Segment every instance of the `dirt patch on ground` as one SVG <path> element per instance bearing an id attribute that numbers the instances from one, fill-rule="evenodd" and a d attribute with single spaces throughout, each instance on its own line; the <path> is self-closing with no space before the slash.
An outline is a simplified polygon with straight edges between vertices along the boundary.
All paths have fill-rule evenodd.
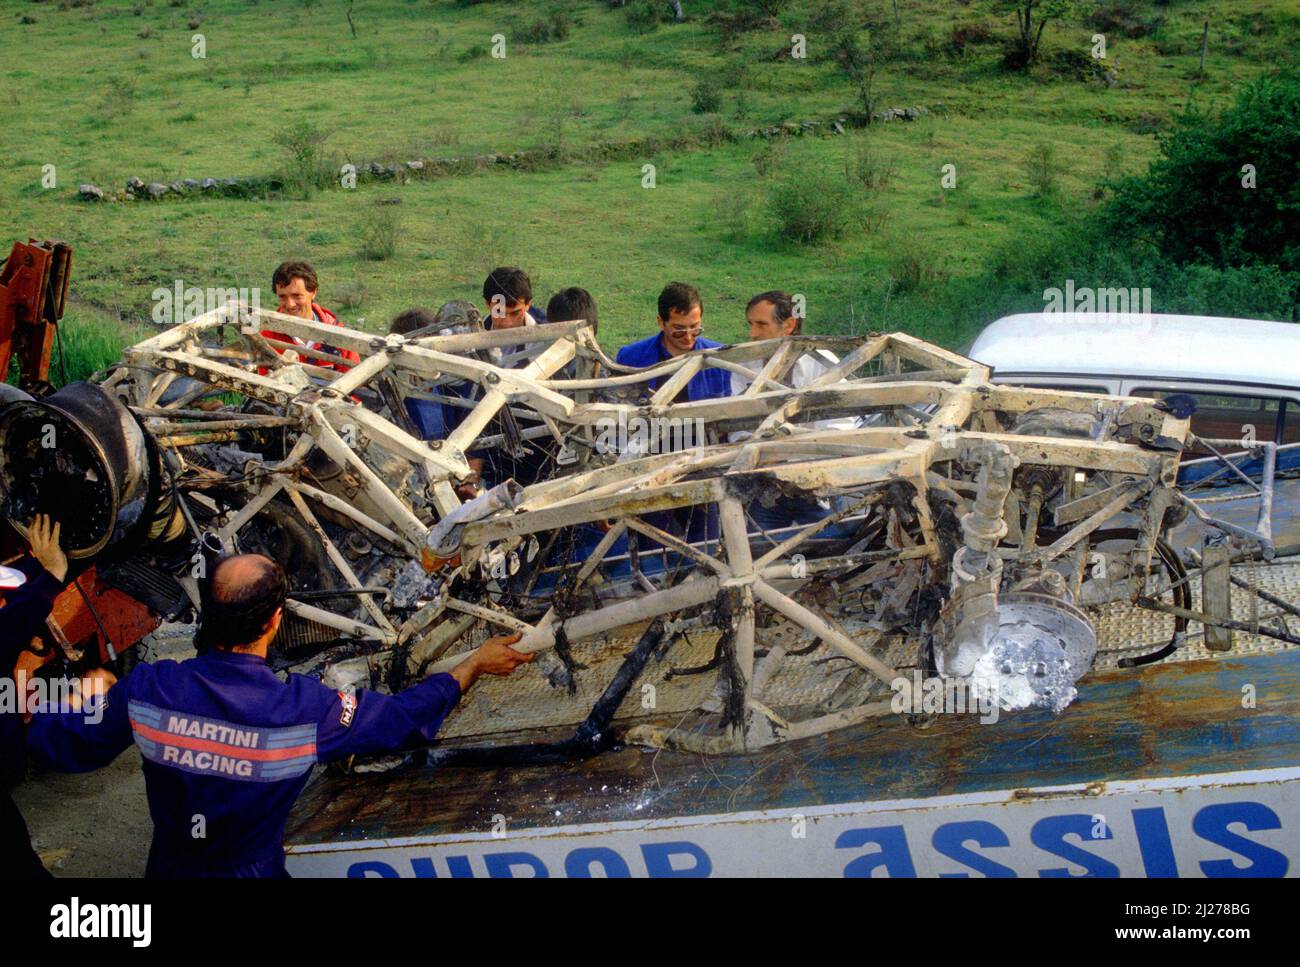
<path id="1" fill-rule="evenodd" d="M 13 791 L 13 798 L 26 819 L 34 846 L 46 867 L 57 877 L 139 877 L 144 873 L 152 831 L 139 752 L 132 747 L 105 768 L 89 774 L 35 773 Z"/>

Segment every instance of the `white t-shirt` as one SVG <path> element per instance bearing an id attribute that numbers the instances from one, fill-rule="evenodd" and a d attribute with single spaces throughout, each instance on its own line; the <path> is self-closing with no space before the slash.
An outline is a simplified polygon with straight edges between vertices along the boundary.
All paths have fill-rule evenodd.
<path id="1" fill-rule="evenodd" d="M 815 379 L 839 362 L 835 354 L 823 349 L 816 349 L 799 357 L 791 368 L 787 378 L 790 385 L 796 389 L 811 385 Z M 855 421 L 850 417 L 816 421 L 808 425 L 817 429 L 852 429 Z M 741 396 L 753 381 L 737 373 L 732 373 L 731 390 L 733 396 Z M 767 359 L 747 361 L 741 364 L 757 373 L 766 365 Z M 732 431 L 728 438 L 730 442 L 739 442 L 751 436 L 750 431 Z"/>

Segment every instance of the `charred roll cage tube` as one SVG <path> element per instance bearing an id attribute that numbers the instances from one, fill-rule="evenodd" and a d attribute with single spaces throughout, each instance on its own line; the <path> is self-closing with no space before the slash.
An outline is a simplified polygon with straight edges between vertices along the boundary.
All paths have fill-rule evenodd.
<path id="1" fill-rule="evenodd" d="M 584 671 L 571 648 L 597 635 L 655 633 L 634 648 L 569 749 L 610 741 L 613 713 L 645 667 L 690 629 L 720 633 L 714 663 L 719 682 L 694 732 L 642 719 L 620 734 L 625 741 L 705 752 L 743 752 L 864 722 L 889 711 L 902 666 L 981 688 L 1006 708 L 1064 708 L 1097 649 L 1086 607 L 1116 599 L 1181 609 L 1178 560 L 1161 551 L 1162 536 L 1186 512 L 1174 484 L 1189 425 L 1154 401 L 990 384 L 988 367 L 902 333 L 849 338 L 797 337 L 693 352 L 641 370 L 608 358 L 585 321 L 411 338 L 375 335 L 232 303 L 134 345 L 95 384 L 0 409 L 1 478 L 8 515 L 20 524 L 47 506 L 16 474 L 83 475 L 61 483 L 61 499 L 112 511 L 129 498 L 133 517 L 89 525 L 73 555 L 130 556 L 182 588 L 197 609 L 200 547 L 267 552 L 285 564 L 292 584 L 277 648 L 280 662 L 391 689 L 454 666 L 476 632 L 522 632 L 519 651 L 553 653 L 544 663 L 556 702 L 577 702 L 571 685 Z M 101 396 L 104 422 L 124 428 L 142 468 L 128 494 L 112 458 L 86 444 L 91 473 L 39 448 L 38 424 L 65 396 Z M 784 662 L 814 650 L 828 673 L 852 665 L 871 686 L 835 710 L 774 699 L 768 689 Z M 531 449 L 542 461 L 536 482 L 500 481 L 470 502 L 456 492 L 471 476 L 470 453 L 519 455 Z M 749 380 L 739 396 L 673 403 L 694 376 L 709 367 Z M 417 438 L 401 401 L 431 401 L 461 416 L 442 440 Z M 789 373 L 802 354 L 819 347 L 843 354 L 807 387 L 791 387 Z M 654 431 L 700 428 L 693 447 L 655 452 Z M 799 517 L 775 528 L 755 520 L 758 509 L 799 508 Z M 94 441 L 97 428 L 69 416 L 64 431 Z M 895 668 L 883 658 L 892 642 L 910 649 Z M 360 354 L 352 366 L 319 344 Z M 613 427 L 639 442 L 607 444 Z"/>

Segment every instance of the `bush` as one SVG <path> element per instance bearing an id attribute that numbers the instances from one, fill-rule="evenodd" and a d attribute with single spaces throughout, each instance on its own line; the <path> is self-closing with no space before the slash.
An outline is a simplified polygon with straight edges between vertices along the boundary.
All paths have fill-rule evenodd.
<path id="1" fill-rule="evenodd" d="M 892 291 L 897 294 L 921 293 L 946 277 L 946 273 L 936 263 L 933 256 L 911 243 L 904 243 L 891 261 L 889 272 Z"/>
<path id="2" fill-rule="evenodd" d="M 567 13 L 560 9 L 554 9 L 546 19 L 537 19 L 527 26 L 514 28 L 510 39 L 517 43 L 543 44 L 567 39 L 570 35 L 572 23 Z"/>
<path id="3" fill-rule="evenodd" d="M 1054 145 L 1047 143 L 1041 143 L 1032 149 L 1026 161 L 1026 172 L 1028 180 L 1034 190 L 1034 194 L 1040 197 L 1046 197 L 1054 194 L 1057 188 L 1057 165 Z"/>
<path id="4" fill-rule="evenodd" d="M 756 171 L 760 177 L 767 178 L 776 173 L 783 164 L 788 153 L 788 142 L 783 138 L 772 138 L 763 141 L 761 145 L 753 155 L 751 159 Z"/>
<path id="5" fill-rule="evenodd" d="M 884 188 L 892 181 L 897 172 L 896 166 L 885 161 L 868 141 L 864 141 L 847 157 L 845 166 L 846 176 L 849 180 L 865 189 L 872 190 Z"/>
<path id="6" fill-rule="evenodd" d="M 401 226 L 398 206 L 394 203 L 400 199 L 388 199 L 379 201 L 370 208 L 363 219 L 358 234 L 361 243 L 360 256 L 366 260 L 379 261 L 390 259 L 396 255 L 400 238 Z"/>
<path id="7" fill-rule="evenodd" d="M 1125 178 L 1111 184 L 1115 194 L 1104 215 L 1108 228 L 1127 237 L 1149 239 L 1165 255 L 1178 264 L 1205 262 L 1222 267 L 1273 263 L 1287 271 L 1300 271 L 1300 180 L 1296 176 L 1296 159 L 1300 157 L 1300 127 L 1294 121 L 1300 113 L 1300 75 L 1291 74 L 1252 81 L 1239 95 L 1232 108 L 1215 117 L 1192 106 L 1175 118 L 1170 131 L 1160 138 L 1160 153 L 1144 174 Z M 1244 165 L 1254 166 L 1254 187 L 1246 187 Z"/>
<path id="8" fill-rule="evenodd" d="M 280 173 L 281 179 L 287 190 L 305 195 L 314 189 L 324 188 L 333 181 L 334 167 L 327 155 L 324 146 L 330 134 L 320 130 L 313 122 L 302 120 L 275 136 L 274 140 L 284 151 L 283 167 Z"/>
<path id="9" fill-rule="evenodd" d="M 697 114 L 714 113 L 720 108 L 721 100 L 719 89 L 710 78 L 704 77 L 696 84 L 691 93 L 692 111 Z"/>
<path id="10" fill-rule="evenodd" d="M 1164 18 L 1159 16 L 1144 18 L 1136 9 L 1136 5 L 1128 0 L 1112 0 L 1112 2 L 1099 5 L 1084 22 L 1090 27 L 1105 34 L 1118 34 L 1130 38 L 1142 38 L 1157 31 L 1164 23 Z"/>
<path id="11" fill-rule="evenodd" d="M 330 303 L 343 312 L 353 312 L 363 306 L 367 301 L 370 295 L 368 287 L 363 280 L 358 277 L 353 282 L 338 284 L 331 287 L 330 296 Z"/>
<path id="12" fill-rule="evenodd" d="M 836 38 L 832 56 L 839 65 L 845 77 L 853 86 L 857 99 L 857 106 L 864 120 L 870 123 L 874 110 L 874 80 L 876 69 L 876 55 L 874 41 L 870 38 L 864 47 L 853 32 L 844 32 Z"/>
<path id="13" fill-rule="evenodd" d="M 640 33 L 654 31 L 657 27 L 662 15 L 660 8 L 667 6 L 657 0 L 629 0 L 625 7 L 625 16 L 628 26 L 634 31 Z"/>
<path id="14" fill-rule="evenodd" d="M 773 187 L 769 196 L 769 205 L 776 229 L 781 237 L 800 244 L 810 244 L 840 238 L 860 217 L 859 198 L 847 180 L 827 174 L 802 170 L 782 176 Z"/>
<path id="15" fill-rule="evenodd" d="M 751 6 L 743 5 L 735 9 L 714 11 L 709 18 L 709 23 L 718 30 L 720 44 L 725 49 L 732 47 L 739 41 L 744 33 L 767 27 L 768 23 L 761 11 Z"/>
<path id="16" fill-rule="evenodd" d="M 973 23 L 954 26 L 949 39 L 949 49 L 954 54 L 960 56 L 966 52 L 967 47 L 995 43 L 993 31 L 983 23 Z"/>
<path id="17" fill-rule="evenodd" d="M 1300 272 L 1267 265 L 1219 267 L 1203 263 L 1177 264 L 1148 242 L 1117 232 L 1095 215 L 1021 236 L 997 250 L 974 289 L 987 288 L 1013 297 L 1020 311 L 1042 310 L 1042 289 L 1063 286 L 1066 279 L 1074 279 L 1078 286 L 1129 288 L 1151 288 L 1153 311 L 1300 321 Z"/>
<path id="18" fill-rule="evenodd" d="M 1060 76 L 1086 81 L 1098 81 L 1105 82 L 1108 76 L 1118 78 L 1116 65 L 1112 62 L 1093 58 L 1089 52 L 1073 48 L 1055 50 L 1047 61 L 1051 71 Z"/>
<path id="19" fill-rule="evenodd" d="M 817 33 L 832 34 L 849 29 L 854 29 L 861 24 L 863 16 L 858 4 L 843 0 L 825 0 L 812 5 L 809 14 L 809 26 Z"/>

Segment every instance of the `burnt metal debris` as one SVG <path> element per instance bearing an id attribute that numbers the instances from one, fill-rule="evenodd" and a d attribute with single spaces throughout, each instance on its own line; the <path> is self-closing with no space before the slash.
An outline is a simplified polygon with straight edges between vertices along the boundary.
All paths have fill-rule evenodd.
<path id="1" fill-rule="evenodd" d="M 1185 511 L 1174 484 L 1189 422 L 1153 401 L 991 384 L 986 366 L 899 332 L 856 338 L 796 337 L 695 352 L 640 370 L 610 360 L 584 321 L 485 332 L 472 312 L 455 331 L 380 336 L 232 303 L 135 345 L 97 383 L 0 410 L 6 513 L 18 521 L 41 509 L 41 493 L 88 511 L 83 550 L 129 560 L 134 592 L 174 605 L 179 588 L 197 608 L 203 562 L 218 552 L 261 550 L 285 564 L 293 588 L 276 650 L 279 664 L 390 689 L 450 667 L 483 630 L 522 632 L 521 650 L 544 653 L 554 703 L 579 703 L 572 683 L 587 672 L 570 647 L 598 636 L 625 635 L 629 657 L 592 710 L 574 709 L 585 725 L 558 758 L 605 746 L 618 706 L 649 661 L 689 634 L 718 634 L 713 662 L 673 672 L 716 679 L 699 728 L 683 732 L 644 713 L 624 722 L 626 741 L 712 753 L 743 752 L 864 722 L 895 707 L 901 683 L 941 679 L 995 699 L 1002 709 L 1064 708 L 1097 649 L 1087 608 L 1118 599 L 1186 609 L 1163 535 Z M 837 688 L 834 702 L 805 703 L 770 690 L 784 662 L 813 653 L 812 671 L 854 668 L 863 688 Z M 680 403 L 688 382 L 707 368 L 736 375 L 736 396 Z M 413 399 L 455 415 L 441 439 L 421 439 L 407 405 Z M 474 454 L 496 469 L 488 491 L 463 501 Z M 802 356 L 823 349 L 841 354 L 810 380 L 790 375 Z M 40 428 L 56 414 L 61 456 L 41 450 Z"/>

